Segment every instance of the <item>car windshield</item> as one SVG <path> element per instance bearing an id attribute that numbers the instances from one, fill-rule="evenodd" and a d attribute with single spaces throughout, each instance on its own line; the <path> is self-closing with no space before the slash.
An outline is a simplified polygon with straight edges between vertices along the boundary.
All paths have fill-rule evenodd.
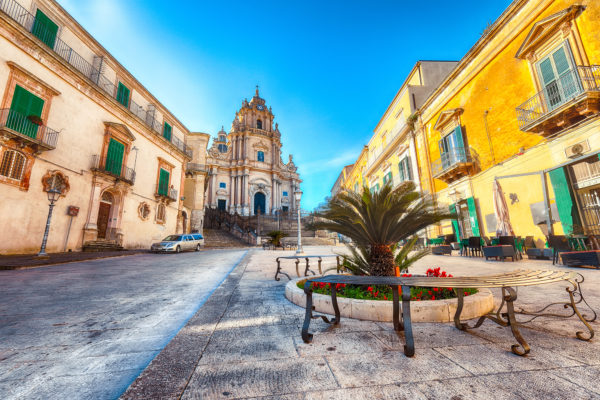
<path id="1" fill-rule="evenodd" d="M 179 235 L 170 235 L 163 239 L 163 241 L 181 241 L 181 236 Z"/>

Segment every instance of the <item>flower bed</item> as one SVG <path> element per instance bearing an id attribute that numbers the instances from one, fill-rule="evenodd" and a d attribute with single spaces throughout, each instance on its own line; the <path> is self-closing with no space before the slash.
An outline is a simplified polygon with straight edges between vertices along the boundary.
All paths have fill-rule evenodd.
<path id="1" fill-rule="evenodd" d="M 341 297 L 364 300 L 382 300 L 384 301 L 392 299 L 392 288 L 386 285 L 380 286 L 366 286 L 356 285 L 336 284 L 337 297 Z M 411 287 L 411 300 L 417 301 L 426 300 L 439 300 L 456 298 L 456 292 L 451 288 L 433 288 Z M 313 293 L 331 295 L 331 283 L 325 283 L 315 282 L 313 285 Z M 443 278 L 452 276 L 439 268 L 426 270 L 426 276 L 438 277 Z M 465 296 L 476 294 L 478 289 L 462 289 Z M 300 289 L 304 289 L 304 281 L 299 281 L 297 284 Z M 401 277 L 409 277 L 413 274 L 401 274 Z"/>

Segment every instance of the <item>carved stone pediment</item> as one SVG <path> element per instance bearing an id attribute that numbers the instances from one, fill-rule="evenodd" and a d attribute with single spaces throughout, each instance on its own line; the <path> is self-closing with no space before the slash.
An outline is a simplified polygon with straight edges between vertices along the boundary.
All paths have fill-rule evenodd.
<path id="1" fill-rule="evenodd" d="M 462 114 L 463 110 L 462 108 L 456 108 L 441 112 L 434 126 L 435 130 L 442 132 L 448 127 L 452 125 L 460 125 L 459 116 Z"/>
<path id="2" fill-rule="evenodd" d="M 537 47 L 538 47 L 550 36 L 560 30 L 565 28 L 570 22 L 576 18 L 585 10 L 585 6 L 579 5 L 573 5 L 568 8 L 541 20 L 534 24 L 527 36 L 521 45 L 515 56 L 516 58 L 523 59 L 527 59 L 531 57 Z"/>

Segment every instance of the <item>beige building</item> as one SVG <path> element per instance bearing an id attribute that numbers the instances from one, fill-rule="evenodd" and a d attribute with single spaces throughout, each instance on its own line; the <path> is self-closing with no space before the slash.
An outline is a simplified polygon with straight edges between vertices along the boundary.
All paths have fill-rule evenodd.
<path id="1" fill-rule="evenodd" d="M 0 4 L 0 89 L 2 105 L 0 115 L 0 226 L 4 227 L 0 233 L 0 253 L 30 253 L 39 250 L 49 208 L 46 191 L 53 187 L 60 188 L 62 194 L 54 209 L 47 250 L 81 249 L 86 243 L 119 244 L 128 247 L 148 247 L 151 242 L 169 234 L 189 228 L 194 202 L 186 210 L 182 198 L 185 168 L 192 159 L 191 149 L 184 143 L 190 131 L 172 114 L 59 5 L 52 0 L 2 0 Z M 191 134 L 198 148 L 204 134 Z M 267 152 L 278 139 L 266 139 Z M 254 148 L 256 141 L 248 141 L 247 149 Z M 269 177 L 267 183 L 272 186 L 276 177 Z M 247 188 L 251 189 L 253 183 L 249 179 Z M 201 173 L 195 180 L 204 181 Z"/>
<path id="2" fill-rule="evenodd" d="M 260 96 L 257 87 L 255 95 L 250 101 L 244 100 L 241 107 L 236 113 L 229 134 L 222 129 L 214 139 L 206 157 L 206 169 L 208 173 L 206 195 L 206 206 L 244 215 L 267 214 L 276 214 L 280 212 L 291 212 L 297 209 L 293 194 L 302 182 L 290 154 L 288 162 L 284 163 L 281 157 L 281 134 L 271 109 Z M 194 152 L 201 151 L 195 147 Z"/>

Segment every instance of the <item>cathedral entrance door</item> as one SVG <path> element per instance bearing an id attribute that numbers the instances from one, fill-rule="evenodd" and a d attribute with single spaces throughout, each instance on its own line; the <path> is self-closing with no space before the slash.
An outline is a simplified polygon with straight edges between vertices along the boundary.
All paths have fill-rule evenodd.
<path id="1" fill-rule="evenodd" d="M 258 213 L 263 214 L 265 214 L 266 208 L 266 197 L 264 193 L 258 192 L 257 192 L 254 197 L 254 214 L 257 215 Z"/>

